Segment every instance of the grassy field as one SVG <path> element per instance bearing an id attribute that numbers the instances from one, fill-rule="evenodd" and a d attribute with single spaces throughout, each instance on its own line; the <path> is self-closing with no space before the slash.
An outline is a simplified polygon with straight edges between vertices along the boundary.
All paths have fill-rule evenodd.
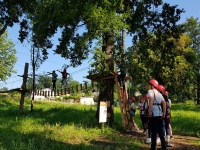
<path id="1" fill-rule="evenodd" d="M 111 128 L 105 125 L 104 131 L 101 126 L 94 117 L 96 110 L 96 106 L 88 106 L 77 104 L 68 104 L 60 102 L 42 102 L 36 101 L 34 104 L 34 111 L 32 115 L 30 115 L 30 100 L 25 100 L 24 109 L 24 115 L 20 116 L 19 113 L 19 100 L 0 98 L 0 150 L 34 150 L 38 149 L 43 150 L 83 150 L 123 150 L 127 149 L 138 150 L 144 149 L 144 143 L 136 138 L 124 137 L 120 136 L 120 132 L 123 132 L 121 116 L 119 107 L 115 107 L 115 125 Z M 174 134 L 190 135 L 200 137 L 200 106 L 196 106 L 192 103 L 185 104 L 173 104 L 172 119 L 172 125 Z M 141 123 L 137 110 L 136 119 L 137 124 L 141 127 Z M 195 144 L 200 145 L 200 142 Z"/>

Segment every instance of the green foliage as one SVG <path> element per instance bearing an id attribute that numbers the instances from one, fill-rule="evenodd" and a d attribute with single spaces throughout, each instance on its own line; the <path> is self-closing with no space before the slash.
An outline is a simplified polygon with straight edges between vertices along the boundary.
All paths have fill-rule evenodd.
<path id="1" fill-rule="evenodd" d="M 63 98 L 64 100 L 73 99 L 80 98 L 77 96 L 69 95 L 71 96 L 64 96 Z"/>
<path id="2" fill-rule="evenodd" d="M 11 40 L 7 39 L 8 37 L 8 32 L 3 32 L 5 33 L 0 36 L 0 80 L 3 81 L 4 81 L 10 77 L 12 73 L 16 73 L 15 69 L 14 71 L 14 66 L 17 60 L 16 54 L 16 50 L 14 48 L 15 45 L 14 44 Z M 0 25 L 0 29 L 2 27 L 1 23 Z"/>
<path id="3" fill-rule="evenodd" d="M 21 94 L 17 92 L 15 94 L 14 93 L 12 97 L 16 100 L 20 100 L 21 96 Z"/>
<path id="4" fill-rule="evenodd" d="M 108 150 L 119 149 L 117 150 L 128 149 L 146 149 L 147 147 L 143 140 L 139 140 L 134 138 L 130 138 L 130 136 L 122 136 L 122 132 L 123 132 L 121 116 L 119 107 L 115 107 L 115 125 L 111 128 L 104 124 L 104 130 L 101 125 L 93 118 L 96 110 L 96 106 L 90 106 L 75 104 L 69 104 L 57 102 L 35 102 L 35 108 L 32 116 L 30 113 L 30 100 L 26 99 L 24 105 L 24 115 L 22 116 L 18 115 L 19 105 L 19 101 L 11 99 L 6 99 L 0 98 L 0 117 L 1 127 L 0 129 L 1 133 L 0 140 L 1 144 L 0 149 L 72 149 L 70 150 L 77 149 L 102 150 L 107 148 Z M 172 104 L 172 122 L 173 134 L 190 135 L 196 136 L 200 134 L 199 117 L 200 119 L 199 107 L 192 105 L 180 103 L 180 104 Z M 137 110 L 135 120 L 139 127 L 142 127 L 141 121 Z M 98 141 L 102 141 L 102 139 L 106 139 L 106 146 L 97 143 Z M 199 147 L 199 141 L 194 140 L 193 142 Z"/>

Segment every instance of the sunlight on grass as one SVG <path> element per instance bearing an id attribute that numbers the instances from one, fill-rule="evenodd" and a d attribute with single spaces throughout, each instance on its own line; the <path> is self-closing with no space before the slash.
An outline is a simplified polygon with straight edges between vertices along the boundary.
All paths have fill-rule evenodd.
<path id="1" fill-rule="evenodd" d="M 127 136 L 121 136 L 121 131 L 123 131 L 121 115 L 119 107 L 114 107 L 115 119 L 115 123 L 112 128 L 109 127 L 105 124 L 104 130 L 95 118 L 96 106 L 89 106 L 77 104 L 69 104 L 57 102 L 34 102 L 34 110 L 32 115 L 30 115 L 30 100 L 25 101 L 24 115 L 20 116 L 19 114 L 19 103 L 14 100 L 10 100 L 2 99 L 0 105 L 1 106 L 0 113 L 0 150 L 8 149 L 11 150 L 18 149 L 22 150 L 35 149 L 67 149 L 72 150 L 76 149 L 87 150 L 113 150 L 111 149 L 120 150 L 125 149 L 140 150 L 144 148 L 144 144 L 143 141 Z M 172 122 L 173 130 L 174 132 L 189 135 L 199 135 L 200 128 L 199 123 L 200 114 L 197 109 L 191 106 L 173 105 L 172 117 L 173 116 Z M 139 111 L 137 110 L 135 120 L 141 129 L 141 121 L 139 117 Z M 200 145 L 198 141 L 195 145 Z"/>

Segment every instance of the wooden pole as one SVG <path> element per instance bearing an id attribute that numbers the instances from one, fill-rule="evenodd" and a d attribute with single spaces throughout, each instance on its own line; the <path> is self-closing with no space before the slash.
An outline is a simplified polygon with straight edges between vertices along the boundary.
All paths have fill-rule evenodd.
<path id="1" fill-rule="evenodd" d="M 23 114 L 24 108 L 24 99 L 26 90 L 26 86 L 28 75 L 28 70 L 29 64 L 27 63 L 25 63 L 24 71 L 23 78 L 22 87 L 21 85 L 22 90 L 21 94 L 20 105 L 19 113 L 22 114 Z"/>

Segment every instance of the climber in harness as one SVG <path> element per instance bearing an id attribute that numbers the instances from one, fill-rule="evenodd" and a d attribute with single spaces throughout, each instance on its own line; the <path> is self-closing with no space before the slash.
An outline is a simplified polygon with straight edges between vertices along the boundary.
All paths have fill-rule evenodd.
<path id="1" fill-rule="evenodd" d="M 157 89 L 159 84 L 158 83 L 155 79 L 151 79 L 149 82 L 148 88 L 149 106 L 148 112 L 150 121 L 150 126 L 152 135 L 151 138 L 151 149 L 149 150 L 155 150 L 156 148 L 157 133 L 159 135 L 161 142 L 161 144 L 162 150 L 166 150 L 166 144 L 164 136 L 163 127 L 163 118 L 165 118 L 166 108 L 166 103 L 162 95 Z"/>
<path id="2" fill-rule="evenodd" d="M 57 76 L 58 76 L 55 71 L 54 69 L 52 72 L 53 73 L 49 72 L 47 75 L 51 74 L 52 76 L 53 88 L 53 90 L 56 90 L 56 86 Z"/>
<path id="3" fill-rule="evenodd" d="M 166 104 L 166 114 L 164 118 L 164 123 L 165 125 L 163 126 L 163 130 L 166 135 L 165 137 L 167 144 L 166 142 L 167 146 L 168 147 L 172 147 L 173 145 L 174 144 L 170 143 L 170 126 L 169 128 L 170 124 L 170 114 L 171 102 L 170 104 L 167 96 L 165 93 L 166 88 L 162 85 L 159 85 L 158 88 L 157 88 L 160 93 L 161 93 L 165 100 Z"/>
<path id="4" fill-rule="evenodd" d="M 65 67 L 63 71 L 61 71 L 57 70 L 62 74 L 62 84 L 65 88 L 67 84 L 67 81 L 66 80 L 68 75 L 70 75 L 67 71 Z"/>
<path id="5" fill-rule="evenodd" d="M 117 61 L 116 59 L 116 63 L 120 73 L 118 76 L 118 81 L 120 85 L 121 89 L 122 87 L 124 91 L 125 89 L 125 81 L 126 75 L 125 66 L 125 62 L 120 62 L 122 61 L 118 59 Z"/>

